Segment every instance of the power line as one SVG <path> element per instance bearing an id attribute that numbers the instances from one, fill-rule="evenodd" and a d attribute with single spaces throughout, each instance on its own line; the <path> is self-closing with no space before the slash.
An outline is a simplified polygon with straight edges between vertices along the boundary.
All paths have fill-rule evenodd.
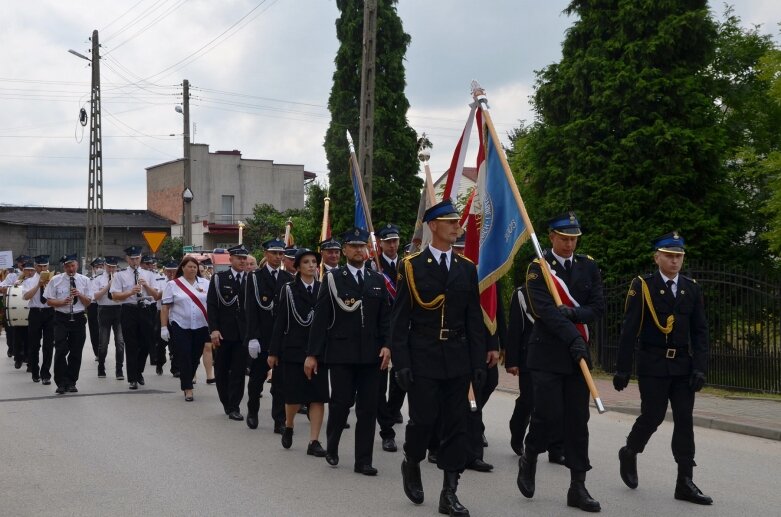
<path id="1" fill-rule="evenodd" d="M 122 27 L 116 32 L 110 35 L 102 41 L 104 44 L 120 35 L 147 16 L 147 15 L 152 13 L 161 7 L 170 0 L 157 0 L 134 18 Z"/>
<path id="2" fill-rule="evenodd" d="M 137 2 L 127 10 L 117 17 L 115 18 L 110 22 L 102 28 L 100 30 L 101 34 L 103 32 L 109 27 L 115 23 L 120 19 L 122 18 L 134 9 L 145 0 L 140 0 Z"/>
<path id="3" fill-rule="evenodd" d="M 179 3 L 169 7 L 167 11 L 164 12 L 141 29 L 128 38 L 123 41 L 106 52 L 103 56 L 104 57 L 117 50 L 140 35 L 154 25 L 171 14 L 185 3 L 188 0 L 179 0 Z"/>

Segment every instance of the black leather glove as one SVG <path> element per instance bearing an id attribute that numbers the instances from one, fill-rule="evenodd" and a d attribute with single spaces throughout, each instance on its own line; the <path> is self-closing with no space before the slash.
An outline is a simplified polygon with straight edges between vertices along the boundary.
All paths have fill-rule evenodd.
<path id="1" fill-rule="evenodd" d="M 575 308 L 564 305 L 557 306 L 559 311 L 564 317 L 573 322 L 577 322 L 577 316 Z"/>
<path id="2" fill-rule="evenodd" d="M 631 374 L 626 372 L 616 372 L 613 378 L 613 386 L 616 391 L 621 391 L 628 386 L 629 381 L 631 377 Z"/>
<path id="3" fill-rule="evenodd" d="M 581 336 L 577 336 L 572 342 L 569 347 L 569 351 L 572 358 L 575 363 L 579 365 L 580 359 L 584 359 L 586 362 L 589 368 L 591 368 L 591 365 L 588 348 L 585 342 Z"/>
<path id="4" fill-rule="evenodd" d="M 396 381 L 398 385 L 403 391 L 408 392 L 411 386 L 414 382 L 413 376 L 412 372 L 410 368 L 403 368 L 396 371 L 395 375 Z"/>
<path id="5" fill-rule="evenodd" d="M 484 385 L 486 381 L 487 375 L 486 370 L 482 368 L 474 369 L 473 376 L 473 387 L 475 392 L 479 391 Z"/>
<path id="6" fill-rule="evenodd" d="M 705 383 L 706 379 L 704 372 L 697 370 L 693 370 L 692 375 L 691 373 L 689 384 L 691 389 L 695 392 L 699 392 L 703 387 Z"/>

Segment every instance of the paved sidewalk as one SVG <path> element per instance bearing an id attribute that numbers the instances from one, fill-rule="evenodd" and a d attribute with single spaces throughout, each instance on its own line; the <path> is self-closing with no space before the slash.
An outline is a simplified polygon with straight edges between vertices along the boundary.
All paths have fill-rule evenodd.
<path id="1" fill-rule="evenodd" d="M 695 398 L 694 425 L 774 440 L 781 440 L 781 401 L 766 399 L 753 399 L 746 397 L 734 397 L 728 398 L 700 393 Z M 594 379 L 600 396 L 607 410 L 638 415 L 640 407 L 640 397 L 637 383 L 634 379 L 625 390 L 618 392 L 613 388 L 611 379 Z M 517 378 L 507 374 L 500 366 L 500 377 L 498 389 L 510 392 L 518 392 Z M 672 421 L 672 413 L 668 408 L 667 420 Z"/>

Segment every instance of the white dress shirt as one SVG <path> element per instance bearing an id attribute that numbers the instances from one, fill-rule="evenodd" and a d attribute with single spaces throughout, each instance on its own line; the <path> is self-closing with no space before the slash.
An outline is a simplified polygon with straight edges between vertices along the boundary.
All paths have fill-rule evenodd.
<path id="1" fill-rule="evenodd" d="M 109 291 L 107 290 L 100 299 L 95 297 L 95 293 L 105 288 L 117 273 L 116 272 L 110 275 L 108 272 L 104 272 L 104 273 L 95 277 L 91 281 L 91 286 L 93 298 L 99 306 L 116 306 L 120 304 L 109 297 Z"/>
<path id="2" fill-rule="evenodd" d="M 48 299 L 57 300 L 68 299 L 70 296 L 70 278 L 66 273 L 61 273 L 53 278 L 47 285 L 44 292 L 44 297 Z M 81 274 L 77 273 L 73 277 L 76 288 L 81 294 L 91 300 L 92 295 L 90 291 L 90 282 L 89 278 Z M 73 313 L 80 313 L 85 311 L 85 306 L 81 303 L 81 299 L 77 297 L 73 306 Z M 63 306 L 55 307 L 55 311 L 66 314 L 71 312 L 71 306 L 68 304 Z"/>
<path id="3" fill-rule="evenodd" d="M 677 296 L 679 276 L 677 273 L 674 278 L 670 278 L 663 274 L 660 269 L 660 271 L 659 272 L 661 276 L 663 281 L 665 284 L 670 280 L 674 281 L 673 282 L 672 286 L 670 288 L 674 297 Z"/>
<path id="4" fill-rule="evenodd" d="M 118 293 L 130 291 L 136 284 L 134 272 L 132 268 L 128 267 L 127 269 L 118 272 L 114 275 L 110 289 L 110 293 Z M 140 300 L 148 304 L 154 303 L 154 298 L 142 287 L 141 291 L 138 296 L 134 294 L 125 299 L 120 302 L 121 304 L 132 305 L 137 304 Z M 138 267 L 138 280 L 144 279 L 151 288 L 155 288 L 157 283 L 155 279 L 157 275 L 150 271 Z"/>
<path id="5" fill-rule="evenodd" d="M 441 260 L 441 255 L 443 254 L 447 257 L 446 261 L 448 269 L 449 270 L 451 264 L 451 260 L 452 248 L 447 251 L 442 251 L 435 248 L 429 244 L 429 249 L 431 253 L 432 253 L 437 264 L 439 264 Z"/>
<path id="6" fill-rule="evenodd" d="M 176 281 L 172 280 L 167 282 L 164 287 L 161 302 L 169 307 L 168 322 L 175 322 L 180 328 L 193 330 L 209 326 L 202 311 L 185 291 L 180 288 Z M 209 281 L 202 277 L 197 277 L 193 286 L 183 276 L 178 278 L 186 290 L 191 291 L 206 309 L 207 301 L 207 293 L 209 286 Z"/>
<path id="7" fill-rule="evenodd" d="M 36 274 L 29 278 L 24 280 L 22 287 L 23 296 L 32 290 L 35 290 L 35 292 L 28 302 L 27 308 L 32 308 L 41 309 L 50 307 L 44 302 L 40 302 L 40 295 L 43 291 L 44 288 L 38 289 L 38 285 L 40 280 L 40 276 L 36 271 Z"/>
<path id="8" fill-rule="evenodd" d="M 365 266 L 360 268 L 357 268 L 348 263 L 347 264 L 348 270 L 350 271 L 356 281 L 357 282 L 358 282 L 358 278 L 357 274 L 360 270 L 363 281 L 365 281 L 366 276 L 365 273 Z"/>

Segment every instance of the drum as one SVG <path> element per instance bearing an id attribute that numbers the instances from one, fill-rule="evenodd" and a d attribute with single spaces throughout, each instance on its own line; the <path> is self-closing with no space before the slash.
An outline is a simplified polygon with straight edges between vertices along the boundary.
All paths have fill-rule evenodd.
<path id="1" fill-rule="evenodd" d="M 15 327 L 28 326 L 28 318 L 29 310 L 27 306 L 29 302 L 23 299 L 22 285 L 8 287 L 8 293 L 6 299 L 6 308 L 9 325 Z"/>

